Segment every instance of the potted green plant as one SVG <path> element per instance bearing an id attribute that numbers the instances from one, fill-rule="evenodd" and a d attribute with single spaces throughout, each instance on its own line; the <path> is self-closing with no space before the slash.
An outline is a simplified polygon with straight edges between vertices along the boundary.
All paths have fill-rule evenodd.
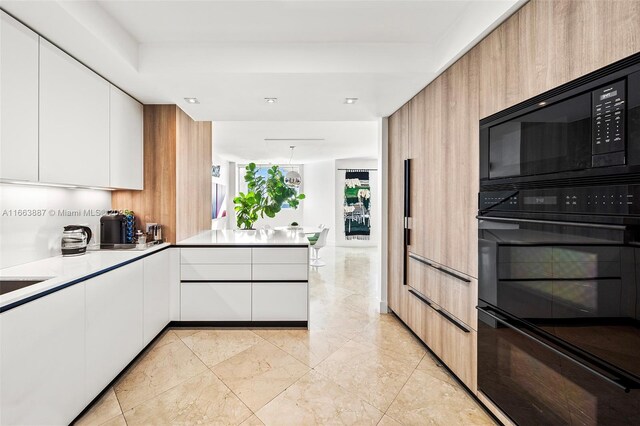
<path id="1" fill-rule="evenodd" d="M 258 174 L 258 169 L 255 163 L 249 163 L 246 168 L 246 172 L 244 177 L 248 190 L 246 194 L 241 192 L 234 199 L 237 225 L 239 229 L 248 230 L 252 230 L 255 223 L 258 219 L 266 217 L 273 218 L 281 211 L 282 205 L 286 203 L 292 208 L 297 209 L 301 200 L 305 198 L 305 194 L 299 194 L 292 188 L 286 185 L 284 180 L 284 176 L 278 166 L 273 166 L 268 169 L 266 178 Z"/>

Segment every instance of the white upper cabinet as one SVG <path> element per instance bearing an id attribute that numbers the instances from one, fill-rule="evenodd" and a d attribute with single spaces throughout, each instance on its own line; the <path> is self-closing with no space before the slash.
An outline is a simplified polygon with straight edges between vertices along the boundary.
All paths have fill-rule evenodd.
<path id="1" fill-rule="evenodd" d="M 0 11 L 0 124 L 0 179 L 38 181 L 38 35 L 5 13 Z"/>
<path id="2" fill-rule="evenodd" d="M 143 190 L 143 106 L 138 102 L 111 84 L 110 91 L 110 187 L 115 188 Z"/>
<path id="3" fill-rule="evenodd" d="M 40 182 L 102 187 L 110 187 L 109 170 L 109 108 L 110 84 L 92 71 L 41 37 L 40 42 L 40 90 L 39 103 L 40 125 L 39 156 Z"/>

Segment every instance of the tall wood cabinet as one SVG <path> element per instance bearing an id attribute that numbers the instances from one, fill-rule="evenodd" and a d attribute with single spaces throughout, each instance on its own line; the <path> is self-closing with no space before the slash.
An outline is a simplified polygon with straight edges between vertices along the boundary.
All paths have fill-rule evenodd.
<path id="1" fill-rule="evenodd" d="M 477 270 L 477 233 L 476 229 L 477 193 L 479 189 L 479 120 L 489 115 L 618 60 L 640 51 L 640 3 L 634 0 L 622 0 L 613 2 L 580 0 L 570 2 L 531 0 L 433 81 L 389 118 L 388 247 L 388 305 L 448 366 L 471 390 L 476 390 Z M 411 158 L 410 198 L 411 202 L 411 238 L 405 252 L 403 237 L 404 218 L 403 205 L 404 184 L 403 161 Z"/>

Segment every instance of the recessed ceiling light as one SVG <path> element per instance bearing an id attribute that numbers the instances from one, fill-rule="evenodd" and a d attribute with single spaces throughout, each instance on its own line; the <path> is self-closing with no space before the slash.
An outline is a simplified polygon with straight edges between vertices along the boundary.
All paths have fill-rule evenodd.
<path id="1" fill-rule="evenodd" d="M 183 99 L 188 103 L 193 104 L 198 104 L 200 103 L 198 99 L 194 97 L 191 98 L 187 97 Z"/>
<path id="2" fill-rule="evenodd" d="M 544 101 L 537 104 L 540 106 L 544 106 L 548 103 Z"/>
<path id="3" fill-rule="evenodd" d="M 266 102 L 270 104 L 276 103 L 277 102 L 277 98 L 271 97 L 266 97 L 268 98 L 264 98 L 265 102 Z"/>
<path id="4" fill-rule="evenodd" d="M 355 104 L 358 100 L 358 98 L 345 98 L 345 104 Z"/>

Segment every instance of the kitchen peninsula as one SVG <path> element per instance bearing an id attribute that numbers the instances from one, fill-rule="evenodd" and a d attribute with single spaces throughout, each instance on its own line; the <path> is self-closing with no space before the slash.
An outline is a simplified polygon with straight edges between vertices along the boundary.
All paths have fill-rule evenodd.
<path id="1" fill-rule="evenodd" d="M 308 241 L 304 234 L 295 230 L 288 231 L 274 230 L 210 230 L 176 243 L 180 250 L 181 302 L 181 322 L 193 325 L 268 325 L 306 327 L 308 323 Z"/>

